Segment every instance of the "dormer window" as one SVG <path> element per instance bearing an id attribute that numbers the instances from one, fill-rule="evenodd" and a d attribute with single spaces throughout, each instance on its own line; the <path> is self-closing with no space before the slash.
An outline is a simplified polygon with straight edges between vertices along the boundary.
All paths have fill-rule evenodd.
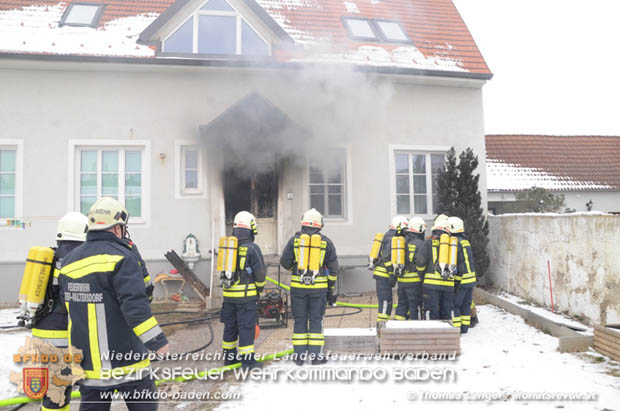
<path id="1" fill-rule="evenodd" d="M 349 37 L 353 40 L 369 41 L 389 43 L 411 43 L 411 41 L 401 26 L 399 22 L 388 20 L 377 20 L 360 17 L 343 17 L 342 20 Z"/>
<path id="2" fill-rule="evenodd" d="M 163 53 L 218 55 L 243 55 L 266 56 L 270 55 L 270 49 L 268 44 L 232 6 L 225 0 L 209 0 L 173 32 L 163 43 Z"/>
<path id="3" fill-rule="evenodd" d="M 97 24 L 103 11 L 103 4 L 89 3 L 71 3 L 67 8 L 60 22 L 60 26 L 66 25 L 73 26 L 78 26 L 95 27 Z"/>

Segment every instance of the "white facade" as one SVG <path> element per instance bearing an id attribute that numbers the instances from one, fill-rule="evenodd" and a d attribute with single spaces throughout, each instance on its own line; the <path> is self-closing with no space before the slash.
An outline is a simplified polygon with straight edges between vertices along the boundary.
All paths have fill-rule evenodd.
<path id="1" fill-rule="evenodd" d="M 0 141 L 15 141 L 23 167 L 18 176 L 23 186 L 17 198 L 23 213 L 15 216 L 30 224 L 26 228 L 0 227 L 0 267 L 5 267 L 6 286 L 0 301 L 13 302 L 27 250 L 33 245 L 53 245 L 57 219 L 68 211 L 80 210 L 80 179 L 89 174 L 79 167 L 81 150 L 90 152 L 117 151 L 121 162 L 125 151 L 141 153 L 141 216 L 130 221 L 130 231 L 152 273 L 171 268 L 162 255 L 171 248 L 181 252 L 183 239 L 191 232 L 199 239 L 203 260 L 195 270 L 206 281 L 210 270 L 209 249 L 226 230 L 224 189 L 225 157 L 212 141 L 201 135 L 200 126 L 206 126 L 249 95 L 256 94 L 283 113 L 306 134 L 289 136 L 268 149 L 278 156 L 276 213 L 273 218 L 260 221 L 258 242 L 267 253 L 279 253 L 290 236 L 299 228 L 300 215 L 311 206 L 308 163 L 333 148 L 344 149 L 342 217 L 325 219 L 324 233 L 334 241 L 340 256 L 365 256 L 374 233 L 385 230 L 396 210 L 394 152 L 441 153 L 453 146 L 459 152 L 469 146 L 479 155 L 484 204 L 485 191 L 484 137 L 480 80 L 366 74 L 347 70 L 263 70 L 255 69 L 32 61 L 0 59 L 0 80 L 4 86 L 0 98 Z M 185 166 L 185 150 L 196 151 L 199 165 Z M 190 191 L 182 189 L 186 170 L 189 179 L 198 181 Z M 254 161 L 258 153 L 247 153 L 237 170 Z M 225 132 L 214 138 L 224 141 L 231 137 Z M 121 174 L 117 188 L 120 196 L 124 184 Z M 238 147 L 248 143 L 241 139 L 232 144 Z M 370 273 L 361 271 L 364 281 L 369 281 Z M 99 161 L 99 181 L 104 172 Z M 432 210 L 421 216 L 432 219 Z"/>

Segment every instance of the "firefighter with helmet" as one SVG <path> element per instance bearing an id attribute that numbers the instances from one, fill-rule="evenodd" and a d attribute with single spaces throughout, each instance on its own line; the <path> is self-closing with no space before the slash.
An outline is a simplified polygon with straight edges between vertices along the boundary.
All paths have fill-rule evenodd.
<path id="1" fill-rule="evenodd" d="M 471 325 L 472 294 L 477 281 L 475 267 L 473 252 L 468 238 L 465 232 L 463 220 L 457 217 L 449 217 L 448 224 L 451 234 L 457 238 L 458 244 L 457 271 L 455 279 L 454 318 L 454 324 L 460 327 L 462 335 L 467 333 Z"/>
<path id="2" fill-rule="evenodd" d="M 392 219 L 390 227 L 383 237 L 377 261 L 373 268 L 373 277 L 376 281 L 376 288 L 378 304 L 377 322 L 383 322 L 390 319 L 393 305 L 393 297 L 392 288 L 396 285 L 398 273 L 394 273 L 394 268 L 391 261 L 392 251 L 392 237 L 399 236 L 405 237 L 408 226 L 408 218 L 399 214 Z"/>
<path id="3" fill-rule="evenodd" d="M 124 395 L 126 405 L 130 411 L 157 410 L 157 402 L 153 401 L 157 390 L 148 370 L 150 363 L 149 350 L 163 355 L 168 352 L 168 342 L 151 311 L 141 271 L 136 256 L 129 248 L 124 238 L 129 215 L 124 206 L 114 198 L 104 197 L 95 201 L 88 214 L 88 230 L 86 241 L 64 258 L 59 277 L 60 293 L 69 314 L 69 337 L 71 344 L 83 352 L 82 367 L 87 377 L 79 382 L 82 401 L 79 410 L 94 410 L 109 409 L 112 393 L 116 390 Z M 118 354 L 110 358 L 101 355 L 108 352 Z"/>
<path id="4" fill-rule="evenodd" d="M 425 240 L 420 251 L 416 253 L 415 260 L 416 266 L 421 268 L 424 272 L 423 289 L 423 303 L 425 314 L 423 318 L 433 320 L 451 320 L 452 316 L 454 300 L 454 277 L 441 271 L 439 266 L 440 242 L 441 235 L 450 233 L 448 225 L 448 216 L 441 214 L 435 218 L 432 228 L 431 237 Z"/>
<path id="5" fill-rule="evenodd" d="M 37 314 L 36 319 L 33 324 L 32 335 L 59 348 L 68 348 L 68 318 L 65 306 L 60 299 L 59 274 L 64 257 L 85 241 L 88 228 L 87 217 L 78 212 L 71 212 L 66 214 L 58 221 L 56 237 L 57 246 L 54 253 L 55 259 L 55 265 L 53 269 L 51 284 L 46 294 L 46 299 L 43 310 Z M 46 395 L 42 401 L 42 410 L 50 410 L 69 409 L 71 390 L 70 384 L 65 390 L 65 401 L 62 407 L 54 402 Z"/>
<path id="6" fill-rule="evenodd" d="M 300 230 L 289 240 L 284 249 L 279 263 L 286 269 L 292 271 L 291 278 L 291 302 L 294 321 L 294 327 L 292 339 L 294 351 L 294 358 L 297 365 L 303 365 L 307 356 L 311 359 L 313 365 L 323 364 L 328 360 L 321 354 L 324 343 L 323 326 L 323 317 L 327 303 L 334 305 L 336 301 L 334 287 L 339 269 L 335 247 L 331 240 L 320 232 L 323 227 L 323 218 L 320 212 L 313 208 L 303 214 Z"/>
<path id="7" fill-rule="evenodd" d="M 237 238 L 237 269 L 229 284 L 223 284 L 223 304 L 220 313 L 220 320 L 224 325 L 222 345 L 226 365 L 241 362 L 243 368 L 259 368 L 263 365 L 255 360 L 254 342 L 257 319 L 257 300 L 265 285 L 266 270 L 261 248 L 253 241 L 258 233 L 254 216 L 246 211 L 240 211 L 234 218 L 231 236 Z"/>
<path id="8" fill-rule="evenodd" d="M 396 320 L 418 320 L 423 318 L 422 299 L 422 281 L 424 273 L 421 267 L 417 267 L 415 263 L 415 255 L 423 247 L 426 224 L 422 218 L 415 216 L 409 219 L 408 228 L 406 231 L 406 246 L 407 244 L 405 270 L 403 274 L 397 278 L 398 282 L 398 304 L 396 308 L 395 317 Z"/>

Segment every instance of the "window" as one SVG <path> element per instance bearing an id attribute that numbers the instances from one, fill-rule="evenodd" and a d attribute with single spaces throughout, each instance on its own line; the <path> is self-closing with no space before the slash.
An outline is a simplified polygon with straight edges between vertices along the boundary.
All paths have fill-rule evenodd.
<path id="1" fill-rule="evenodd" d="M 392 21 L 375 21 L 376 26 L 380 29 L 381 37 L 386 41 L 397 42 L 409 42 L 409 39 L 398 22 Z"/>
<path id="2" fill-rule="evenodd" d="M 345 184 L 346 178 L 345 174 L 346 166 L 346 148 L 329 150 L 327 154 L 320 159 L 316 159 L 310 162 L 309 171 L 309 180 L 310 206 L 316 209 L 326 217 L 345 218 L 345 197 L 346 199 Z"/>
<path id="3" fill-rule="evenodd" d="M 60 25 L 81 26 L 87 26 L 94 27 L 97 23 L 103 11 L 103 4 L 85 3 L 71 3 L 66 10 L 61 20 Z"/>
<path id="4" fill-rule="evenodd" d="M 444 154 L 403 152 L 395 152 L 396 203 L 396 213 L 405 215 L 416 214 L 427 215 L 435 212 L 437 201 L 436 179 L 439 169 L 444 165 Z"/>
<path id="5" fill-rule="evenodd" d="M 131 217 L 140 218 L 144 216 L 144 190 L 143 177 L 144 173 L 143 160 L 143 149 L 139 147 L 129 147 L 125 148 L 107 147 L 101 148 L 81 147 L 76 150 L 76 157 L 78 174 L 77 183 L 77 206 L 82 214 L 87 214 L 93 203 L 100 197 L 107 196 L 115 198 L 125 205 Z"/>
<path id="6" fill-rule="evenodd" d="M 0 217 L 5 218 L 11 218 L 16 217 L 16 194 L 17 160 L 17 149 L 5 149 L 0 147 Z"/>
<path id="7" fill-rule="evenodd" d="M 201 194 L 201 180 L 200 176 L 201 152 L 197 147 L 185 146 L 181 148 L 182 157 L 181 161 L 182 173 L 182 194 Z"/>
<path id="8" fill-rule="evenodd" d="M 357 18 L 343 18 L 344 22 L 350 37 L 354 39 L 369 39 L 376 40 L 377 36 L 374 31 L 369 20 Z"/>
<path id="9" fill-rule="evenodd" d="M 188 53 L 226 55 L 240 55 L 267 56 L 271 53 L 268 43 L 224 0 L 209 0 L 164 41 L 163 52 L 168 53 Z"/>
<path id="10" fill-rule="evenodd" d="M 356 40 L 367 40 L 383 42 L 412 43 L 398 21 L 376 20 L 354 17 L 343 17 L 343 23 L 351 39 Z"/>

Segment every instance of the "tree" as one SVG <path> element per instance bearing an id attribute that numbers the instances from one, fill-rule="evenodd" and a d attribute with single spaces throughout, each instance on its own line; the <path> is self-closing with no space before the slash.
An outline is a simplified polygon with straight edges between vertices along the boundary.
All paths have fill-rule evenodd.
<path id="1" fill-rule="evenodd" d="M 526 212 L 533 212 L 537 213 L 550 212 L 558 212 L 565 208 L 565 198 L 563 194 L 554 194 L 548 190 L 540 187 L 532 187 L 532 188 L 516 194 L 517 205 L 520 210 Z"/>
<path id="2" fill-rule="evenodd" d="M 456 164 L 455 148 L 451 148 L 446 158 L 444 168 L 439 170 L 437 181 L 438 199 L 438 212 L 461 218 L 464 222 L 466 232 L 471 244 L 478 276 L 482 277 L 486 272 L 490 262 L 487 251 L 489 229 L 482 205 L 481 194 L 479 190 L 479 173 L 475 173 L 479 163 L 472 149 L 468 148 L 459 155 L 459 164 Z"/>

